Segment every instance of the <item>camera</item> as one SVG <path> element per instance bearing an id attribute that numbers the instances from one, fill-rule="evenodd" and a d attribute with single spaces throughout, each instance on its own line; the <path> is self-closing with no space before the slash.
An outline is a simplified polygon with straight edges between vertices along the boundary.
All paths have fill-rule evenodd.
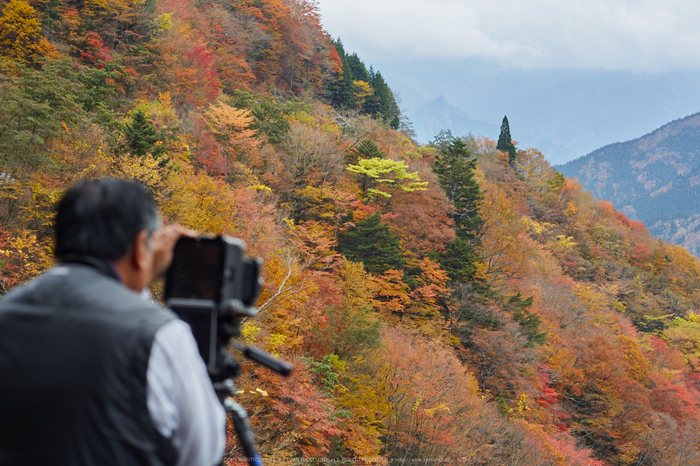
<path id="1" fill-rule="evenodd" d="M 236 393 L 236 386 L 230 378 L 239 375 L 240 365 L 226 352 L 232 337 L 240 336 L 240 324 L 245 318 L 257 315 L 256 303 L 262 284 L 260 273 L 262 262 L 258 259 L 251 259 L 244 256 L 245 242 L 226 236 L 217 237 L 181 238 L 175 246 L 173 261 L 166 274 L 165 291 L 165 302 L 183 320 L 189 324 L 216 391 L 227 412 L 232 415 L 232 421 L 250 466 L 262 466 L 262 460 L 255 447 L 247 411 L 232 398 Z M 234 344 L 244 356 L 284 376 L 289 376 L 293 366 L 257 348 Z"/>
<path id="2" fill-rule="evenodd" d="M 190 325 L 201 355 L 211 374 L 217 370 L 217 356 L 220 350 L 227 345 L 231 337 L 238 336 L 240 322 L 247 317 L 255 316 L 258 312 L 255 306 L 262 284 L 260 273 L 262 262 L 258 259 L 247 258 L 244 254 L 245 243 L 238 239 L 226 236 L 215 237 L 181 238 L 175 246 L 173 261 L 166 274 L 165 289 L 165 302 L 179 317 Z"/>

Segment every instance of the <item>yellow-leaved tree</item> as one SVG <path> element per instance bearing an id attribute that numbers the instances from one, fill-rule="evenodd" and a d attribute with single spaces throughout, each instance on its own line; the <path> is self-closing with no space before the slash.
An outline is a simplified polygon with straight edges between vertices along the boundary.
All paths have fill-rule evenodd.
<path id="1" fill-rule="evenodd" d="M 392 193 L 399 189 L 409 192 L 427 189 L 428 182 L 422 182 L 417 172 L 408 172 L 405 162 L 382 158 L 374 157 L 375 158 L 361 159 L 356 165 L 350 164 L 347 168 L 348 171 L 359 175 L 359 181 L 361 186 L 362 194 L 364 199 L 371 199 L 376 195 L 388 198 L 392 197 Z"/>
<path id="2" fill-rule="evenodd" d="M 3 7 L 0 19 L 0 55 L 20 62 L 32 64 L 45 56 L 51 56 L 57 53 L 55 47 L 42 35 L 41 24 L 34 8 L 23 0 L 12 0 Z"/>

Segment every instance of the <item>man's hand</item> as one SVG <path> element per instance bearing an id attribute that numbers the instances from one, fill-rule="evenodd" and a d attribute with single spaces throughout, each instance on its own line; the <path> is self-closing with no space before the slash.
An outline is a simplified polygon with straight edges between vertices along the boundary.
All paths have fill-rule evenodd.
<path id="1" fill-rule="evenodd" d="M 173 259 L 173 253 L 175 245 L 181 236 L 189 237 L 193 238 L 197 236 L 197 232 L 178 225 L 170 225 L 161 228 L 153 233 L 152 238 L 152 244 L 153 262 L 151 282 L 164 274 L 169 267 Z"/>

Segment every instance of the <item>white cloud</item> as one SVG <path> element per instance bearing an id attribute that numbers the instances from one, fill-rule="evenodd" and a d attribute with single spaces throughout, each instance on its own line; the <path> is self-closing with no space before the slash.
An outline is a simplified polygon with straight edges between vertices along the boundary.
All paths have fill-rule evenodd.
<path id="1" fill-rule="evenodd" d="M 319 0 L 324 27 L 334 37 L 340 37 L 349 50 L 358 52 L 363 59 L 412 58 L 458 58 L 478 56 L 499 61 L 507 65 L 526 68 L 596 68 L 656 71 L 674 69 L 700 69 L 700 28 L 696 25 L 700 14 L 700 2 L 688 0 L 395 0 Z"/>

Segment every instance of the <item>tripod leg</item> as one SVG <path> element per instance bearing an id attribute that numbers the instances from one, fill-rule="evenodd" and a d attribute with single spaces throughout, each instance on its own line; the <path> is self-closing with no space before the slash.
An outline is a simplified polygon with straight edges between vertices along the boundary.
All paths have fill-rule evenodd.
<path id="1" fill-rule="evenodd" d="M 262 458 L 255 448 L 253 436 L 251 430 L 247 412 L 242 406 L 231 398 L 226 398 L 223 403 L 227 413 L 231 413 L 234 427 L 238 436 L 247 459 L 249 466 L 263 466 Z"/>

